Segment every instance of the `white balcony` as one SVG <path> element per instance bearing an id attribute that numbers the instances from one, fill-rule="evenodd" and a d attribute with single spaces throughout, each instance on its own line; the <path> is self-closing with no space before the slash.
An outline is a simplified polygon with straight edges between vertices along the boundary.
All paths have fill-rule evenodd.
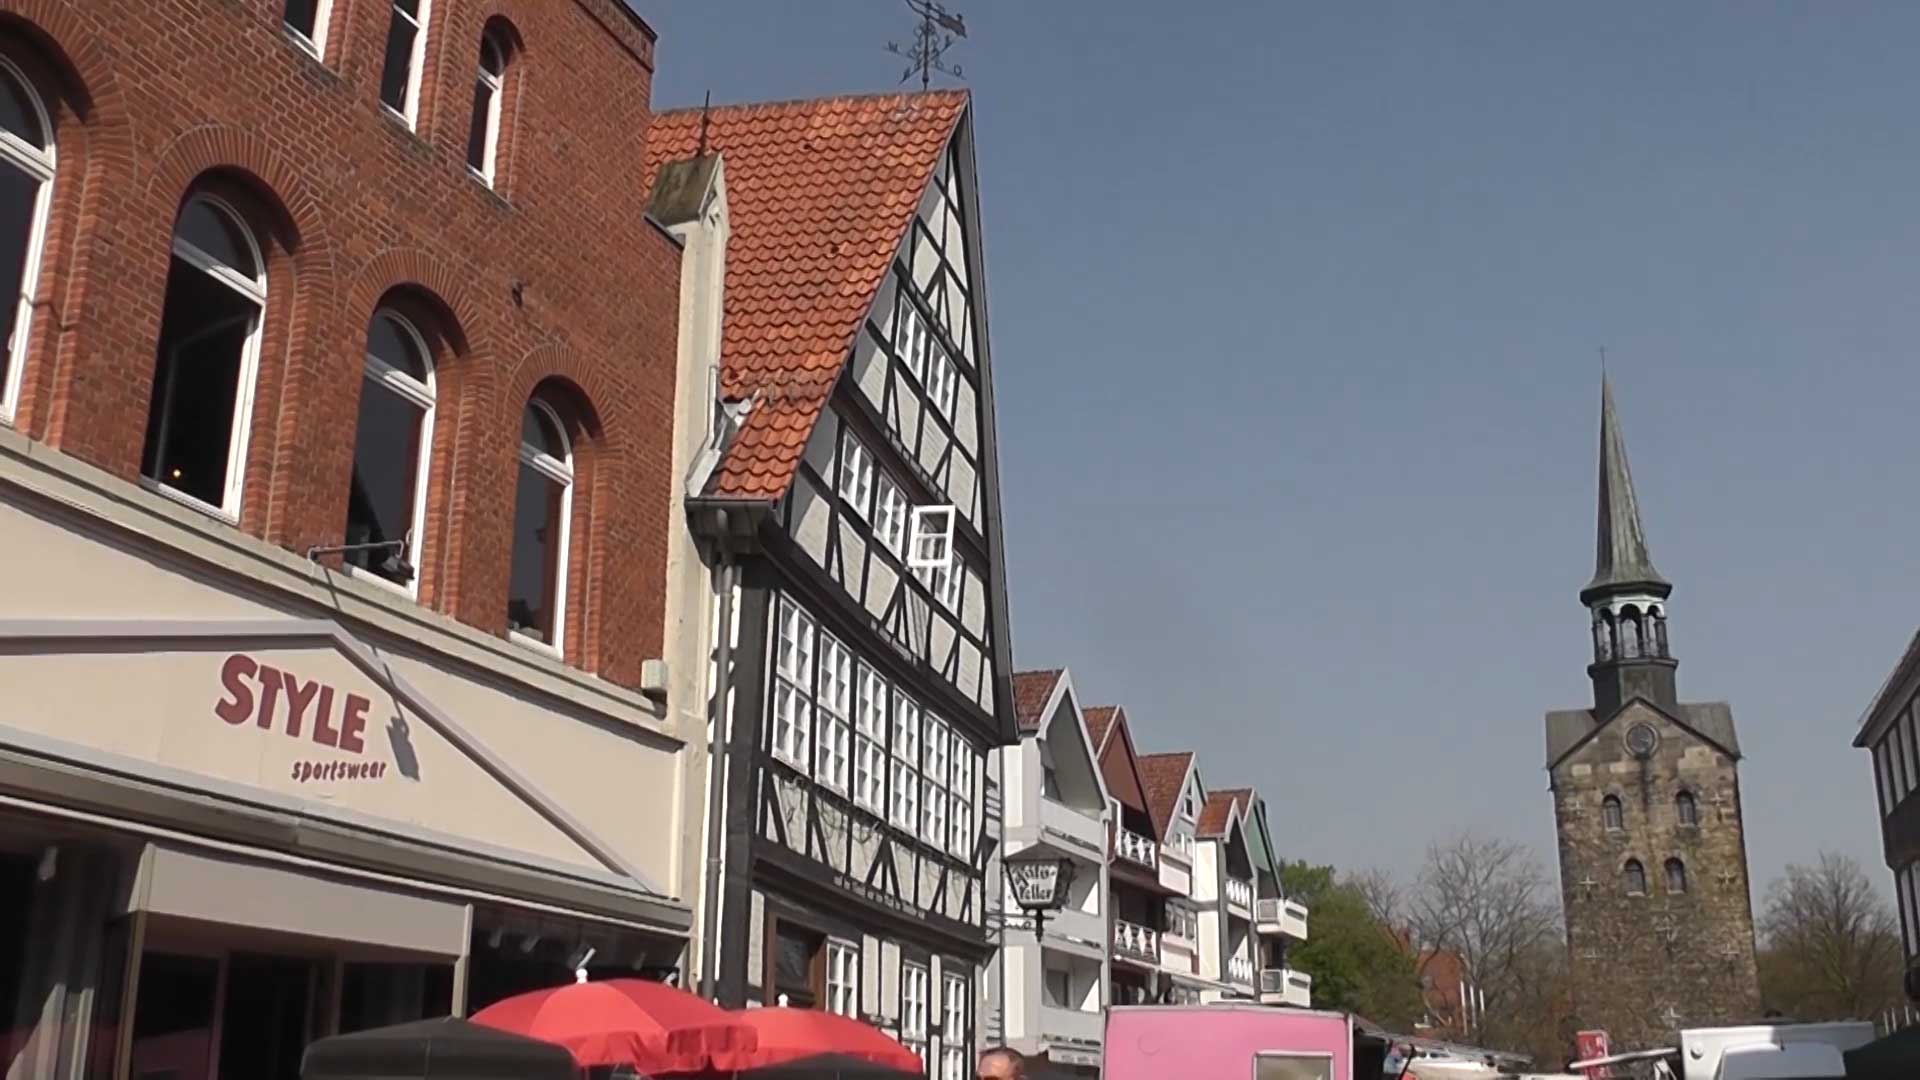
<path id="1" fill-rule="evenodd" d="M 1308 907 L 1293 899 L 1263 898 L 1255 901 L 1255 921 L 1259 934 L 1271 936 L 1282 936 L 1304 942 L 1308 937 Z"/>
<path id="2" fill-rule="evenodd" d="M 1312 978 L 1308 973 L 1286 968 L 1266 968 L 1259 971 L 1259 999 L 1262 1004 L 1307 1008 L 1311 1007 Z"/>
<path id="3" fill-rule="evenodd" d="M 1105 846 L 1103 823 L 1097 814 L 1092 816 L 1042 795 L 1039 801 L 1039 839 L 1050 846 L 1061 848 L 1090 859 L 1098 859 Z"/>
<path id="4" fill-rule="evenodd" d="M 1104 1014 L 1099 1011 L 1086 1011 L 1045 1004 L 1039 1008 L 1039 1026 L 1042 1040 L 1050 1044 L 1065 1044 L 1076 1049 L 1097 1051 L 1102 1044 L 1104 1033 Z"/>
<path id="5" fill-rule="evenodd" d="M 1228 905 L 1238 908 L 1250 915 L 1253 907 L 1253 889 L 1250 882 L 1228 877 L 1225 886 L 1225 898 Z"/>
<path id="6" fill-rule="evenodd" d="M 1043 944 L 1056 945 L 1062 942 L 1078 943 L 1096 951 L 1100 949 L 1106 921 L 1103 916 L 1092 914 L 1074 907 L 1068 907 L 1048 914 L 1043 929 Z"/>
<path id="7" fill-rule="evenodd" d="M 1114 853 L 1116 857 L 1154 871 L 1158 871 L 1157 844 L 1150 838 L 1123 828 L 1116 828 L 1114 835 Z"/>
<path id="8" fill-rule="evenodd" d="M 1254 986 L 1256 977 L 1255 971 L 1251 960 L 1244 956 L 1235 955 L 1229 959 L 1227 973 L 1229 982 L 1250 988 Z"/>
<path id="9" fill-rule="evenodd" d="M 1151 965 L 1158 966 L 1160 959 L 1158 932 L 1148 927 L 1116 919 L 1113 924 L 1113 950 L 1116 955 Z"/>

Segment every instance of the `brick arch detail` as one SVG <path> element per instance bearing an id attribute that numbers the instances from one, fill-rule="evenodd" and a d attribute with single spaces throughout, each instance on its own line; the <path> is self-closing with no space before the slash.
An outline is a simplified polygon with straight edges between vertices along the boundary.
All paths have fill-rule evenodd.
<path id="1" fill-rule="evenodd" d="M 56 200 L 49 229 L 41 285 L 55 319 L 39 319 L 28 353 L 28 387 L 19 421 L 23 428 L 57 443 L 63 434 L 67 391 L 81 362 L 90 325 L 62 313 L 86 311 L 90 294 L 99 283 L 95 268 L 109 191 L 130 189 L 134 183 L 134 147 L 131 118 L 125 95 L 101 35 L 72 0 L 0 0 L 0 18 L 23 27 L 47 60 L 83 96 L 86 113 L 81 119 L 82 144 L 77 192 Z M 62 169 L 72 168 L 70 158 L 62 158 Z"/>
<path id="2" fill-rule="evenodd" d="M 460 394 L 463 412 L 471 406 L 479 415 L 492 415 L 497 407 L 497 364 L 495 354 L 495 330 L 484 308 L 476 302 L 469 282 L 437 257 L 417 248 L 390 248 L 371 258 L 353 274 L 345 290 L 342 306 L 336 315 L 343 327 L 369 318 L 381 298 L 396 288 L 415 288 L 436 298 L 451 312 L 466 349 L 459 374 Z"/>
<path id="3" fill-rule="evenodd" d="M 295 523 L 291 494 L 301 445 L 295 434 L 299 426 L 284 419 L 297 413 L 313 386 L 311 353 L 330 339 L 336 258 L 319 196 L 287 159 L 254 135 L 236 127 L 208 123 L 184 131 L 165 147 L 149 173 L 144 197 L 154 210 L 175 206 L 197 180 L 213 171 L 232 170 L 246 175 L 258 189 L 257 194 L 278 208 L 293 232 L 290 256 L 294 284 L 291 310 L 280 317 L 269 314 L 285 331 L 274 356 L 263 355 L 258 381 L 247 484 L 253 495 L 243 507 L 242 527 L 275 542 L 288 542 Z M 170 227 L 150 237 L 156 259 L 170 242 Z M 156 220 L 172 221 L 171 213 L 156 213 Z"/>
<path id="4" fill-rule="evenodd" d="M 625 456 L 620 393 L 609 383 L 605 365 L 595 363 L 564 344 L 552 343 L 531 349 L 514 368 L 503 384 L 505 392 L 500 400 L 501 415 L 507 430 L 518 433 L 520 410 L 540 384 L 552 379 L 563 380 L 575 388 L 590 412 L 585 419 L 593 429 L 591 435 L 598 457 L 616 464 Z"/>

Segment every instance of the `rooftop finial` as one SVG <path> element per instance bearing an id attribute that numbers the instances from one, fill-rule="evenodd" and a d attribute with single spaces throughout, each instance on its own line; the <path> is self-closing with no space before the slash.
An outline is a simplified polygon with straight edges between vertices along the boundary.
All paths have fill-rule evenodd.
<path id="1" fill-rule="evenodd" d="M 704 95 L 700 123 L 698 146 L 696 157 L 704 157 L 707 152 L 711 113 L 711 92 L 709 89 Z"/>
<path id="2" fill-rule="evenodd" d="M 949 67 L 943 61 L 944 54 L 959 40 L 968 37 L 963 17 L 949 11 L 937 0 L 905 0 L 906 5 L 919 19 L 912 45 L 906 47 L 890 42 L 887 47 L 890 52 L 907 57 L 910 61 L 900 80 L 903 84 L 918 73 L 924 91 L 930 88 L 931 74 L 936 71 L 957 78 L 963 78 L 962 68 L 956 64 Z"/>

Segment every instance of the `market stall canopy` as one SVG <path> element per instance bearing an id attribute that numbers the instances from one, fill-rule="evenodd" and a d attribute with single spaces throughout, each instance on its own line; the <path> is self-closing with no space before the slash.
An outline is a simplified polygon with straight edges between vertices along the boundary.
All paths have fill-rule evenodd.
<path id="1" fill-rule="evenodd" d="M 746 1056 L 758 1046 L 757 1031 L 734 1015 L 693 994 L 665 984 L 637 979 L 617 979 L 598 982 L 577 983 L 521 994 L 496 1003 L 473 1015 L 473 1021 L 484 1026 L 563 1045 L 582 1066 L 625 1066 L 643 1073 L 695 1073 L 709 1069 L 725 1071 L 749 1067 L 754 1063 Z"/>
<path id="2" fill-rule="evenodd" d="M 572 1055 L 564 1047 L 449 1017 L 397 1025 L 320 1039 L 306 1049 L 300 1071 L 303 1080 L 577 1080 L 581 1072 Z"/>
<path id="3" fill-rule="evenodd" d="M 1844 1053 L 1847 1080 L 1912 1080 L 1920 1075 L 1920 1027 L 1909 1027 Z"/>
<path id="4" fill-rule="evenodd" d="M 924 1075 L 925 1068 L 919 1056 L 899 1042 L 870 1025 L 853 1018 L 819 1010 L 782 1007 L 746 1009 L 732 1014 L 738 1021 L 751 1027 L 756 1033 L 757 1047 L 745 1057 L 744 1068 L 766 1069 L 814 1059 L 833 1057 L 880 1068 L 881 1072 L 853 1073 L 829 1073 L 824 1075 Z"/>

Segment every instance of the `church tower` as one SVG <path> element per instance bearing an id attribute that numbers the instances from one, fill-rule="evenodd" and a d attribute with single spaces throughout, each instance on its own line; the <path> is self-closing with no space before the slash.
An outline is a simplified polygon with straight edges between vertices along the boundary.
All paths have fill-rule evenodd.
<path id="1" fill-rule="evenodd" d="M 1678 698 L 1667 603 L 1673 587 L 1652 565 L 1610 383 L 1602 379 L 1596 571 L 1579 596 L 1591 619 L 1593 707 L 1546 714 L 1547 766 L 1555 805 L 1560 872 L 1577 1025 L 1607 1031 L 1616 1050 L 1677 1044 L 1677 1028 L 1757 1020 L 1760 1012 L 1752 911 L 1738 777 L 1740 755 L 1731 708 L 1725 702 L 1681 703 Z"/>

